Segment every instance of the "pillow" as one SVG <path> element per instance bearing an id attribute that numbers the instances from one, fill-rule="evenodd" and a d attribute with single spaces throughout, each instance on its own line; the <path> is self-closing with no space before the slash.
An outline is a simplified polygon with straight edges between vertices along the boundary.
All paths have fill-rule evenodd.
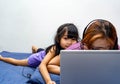
<path id="1" fill-rule="evenodd" d="M 38 68 L 37 67 L 34 73 L 33 73 L 31 77 L 28 81 L 27 83 L 34 84 L 45 84 L 45 82 L 43 78 L 42 77 L 41 73 L 40 73 Z M 56 82 L 56 84 L 60 84 L 60 75 L 52 74 L 50 72 L 50 76 L 52 80 Z"/>

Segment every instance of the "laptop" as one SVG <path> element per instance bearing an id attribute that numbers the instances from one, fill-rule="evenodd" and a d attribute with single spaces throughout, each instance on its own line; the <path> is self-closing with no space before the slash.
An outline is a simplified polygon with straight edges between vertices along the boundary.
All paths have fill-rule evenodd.
<path id="1" fill-rule="evenodd" d="M 60 84 L 120 84 L 120 51 L 118 50 L 63 50 L 59 53 L 61 53 L 60 64 L 61 68 L 60 77 Z"/>

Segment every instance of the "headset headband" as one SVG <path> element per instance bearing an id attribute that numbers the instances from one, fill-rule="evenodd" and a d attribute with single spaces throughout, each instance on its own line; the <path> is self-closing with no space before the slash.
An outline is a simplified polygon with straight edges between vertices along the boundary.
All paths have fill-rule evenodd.
<path id="1" fill-rule="evenodd" d="M 87 30 L 94 22 L 99 21 L 100 21 L 101 23 L 102 19 L 96 19 L 92 21 L 85 27 L 85 28 L 83 32 L 83 39 L 84 37 L 84 36 Z"/>

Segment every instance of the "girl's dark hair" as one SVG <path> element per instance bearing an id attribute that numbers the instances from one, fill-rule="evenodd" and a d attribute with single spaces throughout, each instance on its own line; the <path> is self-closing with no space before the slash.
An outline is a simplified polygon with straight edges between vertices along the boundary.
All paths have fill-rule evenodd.
<path id="1" fill-rule="evenodd" d="M 54 40 L 54 44 L 49 46 L 49 47 L 46 48 L 46 53 L 48 53 L 51 48 L 51 47 L 55 46 L 55 56 L 60 54 L 60 50 L 64 49 L 60 46 L 60 41 L 63 35 L 67 32 L 67 37 L 69 38 L 73 38 L 77 40 L 75 41 L 79 41 L 79 33 L 77 27 L 72 23 L 66 23 L 62 25 L 57 29 L 57 30 Z"/>
<path id="2" fill-rule="evenodd" d="M 92 21 L 86 26 L 86 27 L 83 32 L 83 36 L 82 41 L 83 43 L 87 44 L 88 48 L 94 40 L 100 38 L 107 38 L 110 42 L 111 40 L 112 47 L 113 45 L 112 49 L 114 50 L 118 50 L 118 39 L 116 30 L 113 24 L 110 22 L 106 20 L 100 19 L 96 19 Z M 101 37 L 97 37 L 92 40 L 90 39 L 94 36 L 99 34 L 103 35 Z"/>

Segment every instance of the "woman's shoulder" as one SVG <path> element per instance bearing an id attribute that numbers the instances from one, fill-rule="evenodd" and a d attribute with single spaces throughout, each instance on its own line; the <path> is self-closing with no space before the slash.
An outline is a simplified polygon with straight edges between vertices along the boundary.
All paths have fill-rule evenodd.
<path id="1" fill-rule="evenodd" d="M 120 50 L 120 45 L 118 45 L 118 50 Z"/>
<path id="2" fill-rule="evenodd" d="M 76 42 L 78 43 L 73 44 L 66 49 L 67 50 L 81 50 L 81 42 Z"/>

